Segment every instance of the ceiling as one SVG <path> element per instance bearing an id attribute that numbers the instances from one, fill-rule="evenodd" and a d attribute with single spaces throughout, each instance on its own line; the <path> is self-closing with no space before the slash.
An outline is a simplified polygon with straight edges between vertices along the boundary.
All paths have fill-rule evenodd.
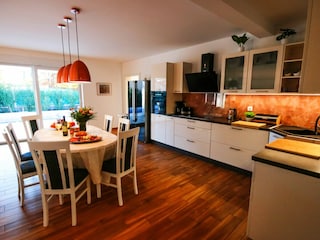
<path id="1" fill-rule="evenodd" d="M 78 7 L 82 11 L 77 15 L 80 56 L 110 59 L 121 61 L 126 61 L 154 55 L 161 53 L 202 43 L 207 42 L 237 34 L 248 32 L 257 37 L 264 37 L 276 34 L 280 27 L 291 27 L 301 23 L 305 23 L 307 14 L 307 1 L 297 0 L 270 0 L 266 1 L 248 0 L 132 0 L 32 0 L 25 1 L 16 0 L 1 0 L 0 9 L 0 47 L 10 47 L 57 53 L 62 53 L 61 31 L 56 27 L 60 23 L 64 23 L 63 19 L 66 15 L 74 19 L 74 15 L 69 11 L 73 7 Z M 77 54 L 75 22 L 70 23 L 70 48 L 71 54 Z M 67 42 L 68 31 L 64 29 L 63 33 L 66 53 L 69 53 Z"/>

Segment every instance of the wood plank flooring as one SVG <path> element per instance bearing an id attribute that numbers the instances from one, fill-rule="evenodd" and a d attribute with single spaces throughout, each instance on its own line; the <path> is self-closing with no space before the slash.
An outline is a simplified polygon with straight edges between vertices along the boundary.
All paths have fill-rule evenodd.
<path id="1" fill-rule="evenodd" d="M 209 163 L 157 144 L 147 144 L 139 143 L 137 161 L 139 195 L 134 195 L 130 177 L 123 180 L 123 191 L 124 207 L 119 207 L 117 201 L 116 190 L 102 186 L 102 199 L 97 199 L 95 187 L 92 188 L 92 205 L 86 205 L 85 197 L 77 203 L 78 224 L 75 228 L 71 226 L 70 200 L 66 198 L 64 205 L 60 206 L 57 199 L 51 202 L 49 212 L 49 226 L 43 228 L 40 189 L 38 185 L 26 189 L 25 206 L 20 209 L 17 194 L 17 185 L 14 167 L 7 145 L 1 145 L 0 182 L 0 239 L 133 239 L 220 239 L 246 239 L 246 230 L 251 177 L 247 175 Z"/>

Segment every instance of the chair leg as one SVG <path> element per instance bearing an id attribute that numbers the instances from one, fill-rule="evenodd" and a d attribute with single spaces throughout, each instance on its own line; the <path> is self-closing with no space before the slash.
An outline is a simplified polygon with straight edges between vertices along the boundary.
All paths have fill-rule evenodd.
<path id="1" fill-rule="evenodd" d="M 96 184 L 97 198 L 101 198 L 101 184 Z"/>
<path id="2" fill-rule="evenodd" d="M 18 195 L 20 207 L 23 207 L 24 203 L 24 180 L 18 177 L 17 176 L 18 184 Z"/>
<path id="3" fill-rule="evenodd" d="M 72 226 L 76 226 L 77 224 L 77 219 L 76 204 L 76 198 L 75 193 L 71 193 L 70 195 L 71 205 L 71 210 L 72 222 Z"/>
<path id="4" fill-rule="evenodd" d="M 134 192 L 137 196 L 138 195 L 138 191 L 137 180 L 137 175 L 135 170 L 133 173 L 134 174 L 133 178 Z"/>
<path id="5" fill-rule="evenodd" d="M 43 226 L 46 227 L 48 226 L 49 220 L 48 204 L 48 199 L 47 201 L 46 195 L 42 194 L 42 198 L 43 214 Z"/>
<path id="6" fill-rule="evenodd" d="M 116 181 L 117 189 L 118 200 L 119 206 L 123 206 L 122 192 L 121 179 L 120 177 L 116 177 Z"/>
<path id="7" fill-rule="evenodd" d="M 91 182 L 89 177 L 86 182 L 87 192 L 87 204 L 91 204 Z M 97 191 L 98 189 L 98 185 L 100 185 L 100 198 L 101 196 L 101 185 L 99 184 L 97 184 Z"/>

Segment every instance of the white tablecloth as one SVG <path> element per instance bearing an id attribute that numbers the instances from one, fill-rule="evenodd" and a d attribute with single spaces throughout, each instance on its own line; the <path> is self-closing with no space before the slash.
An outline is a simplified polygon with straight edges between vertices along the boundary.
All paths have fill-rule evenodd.
<path id="1" fill-rule="evenodd" d="M 96 127 L 88 125 L 87 130 L 88 134 L 93 135 L 101 136 L 103 140 L 96 142 L 90 143 L 76 144 L 70 143 L 70 149 L 72 154 L 74 167 L 85 167 L 88 171 L 90 175 L 91 179 L 94 184 L 101 184 L 101 170 L 104 159 L 109 159 L 115 156 L 117 136 Z M 58 131 L 52 128 L 52 129 L 45 128 L 39 130 L 34 134 L 33 139 L 35 141 L 55 141 L 68 140 L 71 136 L 63 136 L 62 131 Z"/>

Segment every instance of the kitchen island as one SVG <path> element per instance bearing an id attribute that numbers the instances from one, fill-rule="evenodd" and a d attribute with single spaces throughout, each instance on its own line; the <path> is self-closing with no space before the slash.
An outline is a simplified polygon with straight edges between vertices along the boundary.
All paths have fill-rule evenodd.
<path id="1" fill-rule="evenodd" d="M 248 237 L 255 240 L 284 239 L 296 240 L 306 239 L 310 240 L 319 239 L 320 233 L 319 220 L 320 222 L 320 160 L 290 153 L 269 149 L 264 149 L 251 157 L 255 162 L 253 171 L 250 198 L 247 232 Z"/>

